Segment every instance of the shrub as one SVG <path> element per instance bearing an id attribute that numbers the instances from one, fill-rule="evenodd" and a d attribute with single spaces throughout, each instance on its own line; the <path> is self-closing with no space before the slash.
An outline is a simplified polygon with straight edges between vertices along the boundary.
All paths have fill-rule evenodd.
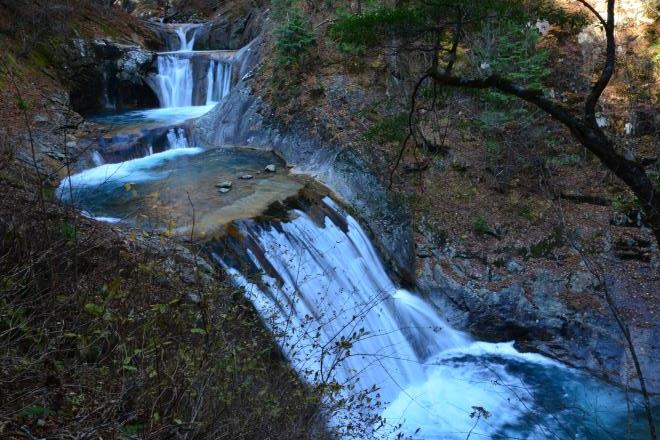
<path id="1" fill-rule="evenodd" d="M 472 223 L 473 229 L 477 234 L 484 235 L 491 233 L 492 229 L 484 217 L 480 215 L 474 218 Z"/>
<path id="2" fill-rule="evenodd" d="M 289 13 L 285 22 L 275 30 L 276 41 L 277 59 L 278 64 L 283 65 L 301 65 L 304 61 L 310 47 L 315 44 L 315 37 L 308 19 L 304 18 L 301 11 L 294 7 Z"/>
<path id="3" fill-rule="evenodd" d="M 398 142 L 403 142 L 408 132 L 408 113 L 402 113 L 397 115 L 385 118 L 381 121 L 377 123 L 367 130 L 364 135 L 365 140 L 379 143 Z"/>

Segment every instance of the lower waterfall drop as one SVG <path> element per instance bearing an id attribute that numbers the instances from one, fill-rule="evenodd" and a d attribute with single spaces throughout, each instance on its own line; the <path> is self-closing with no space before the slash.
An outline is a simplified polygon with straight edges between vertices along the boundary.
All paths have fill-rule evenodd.
<path id="1" fill-rule="evenodd" d="M 558 438 L 607 439 L 611 433 L 625 433 L 626 401 L 623 392 L 538 354 L 517 352 L 511 343 L 489 343 L 474 341 L 468 335 L 454 329 L 440 317 L 431 305 L 414 293 L 396 287 L 389 277 L 367 235 L 358 222 L 326 197 L 319 211 L 293 210 L 288 221 L 269 223 L 244 222 L 240 227 L 249 260 L 239 271 L 234 261 L 226 260 L 226 252 L 213 252 L 213 256 L 245 291 L 247 296 L 276 337 L 281 348 L 303 380 L 312 383 L 343 384 L 342 401 L 347 402 L 356 395 L 375 399 L 373 409 L 381 419 L 363 438 L 408 438 L 430 440 L 464 440 L 467 436 L 498 439 L 513 438 L 536 439 Z M 330 425 L 336 427 L 356 416 L 354 411 L 334 413 Z M 256 270 L 258 282 L 249 276 L 246 267 Z"/>

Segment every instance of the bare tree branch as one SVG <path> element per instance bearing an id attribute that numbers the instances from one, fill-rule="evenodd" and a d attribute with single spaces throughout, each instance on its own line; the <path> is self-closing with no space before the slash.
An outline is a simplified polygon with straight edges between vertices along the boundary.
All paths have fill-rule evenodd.
<path id="1" fill-rule="evenodd" d="M 578 2 L 588 9 L 588 10 L 594 14 L 603 26 L 605 28 L 607 27 L 607 23 L 600 13 L 589 3 L 585 0 L 575 0 Z"/>

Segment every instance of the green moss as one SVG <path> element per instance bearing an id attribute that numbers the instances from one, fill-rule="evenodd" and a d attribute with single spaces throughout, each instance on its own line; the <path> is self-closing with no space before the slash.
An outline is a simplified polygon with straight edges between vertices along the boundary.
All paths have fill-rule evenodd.
<path id="1" fill-rule="evenodd" d="M 562 153 L 556 156 L 546 158 L 545 161 L 546 166 L 550 168 L 558 168 L 568 166 L 574 166 L 580 163 L 582 159 L 579 155 L 575 154 Z"/>
<path id="2" fill-rule="evenodd" d="M 375 124 L 364 133 L 364 139 L 371 142 L 384 143 L 395 142 L 400 143 L 404 141 L 408 131 L 408 113 L 401 113 L 397 115 L 388 117 Z"/>
<path id="3" fill-rule="evenodd" d="M 530 247 L 529 255 L 533 258 L 537 258 L 549 256 L 552 251 L 557 248 L 563 245 L 564 241 L 563 236 L 561 229 L 557 228 L 547 237 L 536 244 Z"/>
<path id="4" fill-rule="evenodd" d="M 485 218 L 482 216 L 478 216 L 473 219 L 472 223 L 472 227 L 475 232 L 480 235 L 485 235 L 491 233 L 492 229 Z"/>

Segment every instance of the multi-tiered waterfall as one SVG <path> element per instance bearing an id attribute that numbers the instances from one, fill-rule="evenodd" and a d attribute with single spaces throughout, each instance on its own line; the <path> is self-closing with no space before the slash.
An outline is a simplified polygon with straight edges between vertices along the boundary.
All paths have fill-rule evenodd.
<path id="1" fill-rule="evenodd" d="M 178 48 L 173 48 L 169 51 L 157 54 L 157 73 L 151 81 L 151 85 L 158 97 L 162 107 L 183 107 L 207 105 L 212 105 L 218 102 L 229 93 L 232 74 L 231 58 L 234 52 L 228 51 L 193 51 L 199 25 L 184 24 L 175 26 L 175 31 L 178 37 Z"/>
<path id="2" fill-rule="evenodd" d="M 234 277 L 275 335 L 283 351 L 304 381 L 344 387 L 331 403 L 343 402 L 351 410 L 332 414 L 330 423 L 336 427 L 362 416 L 350 403 L 352 398 L 371 399 L 368 411 L 383 418 L 384 428 L 364 431 L 364 438 L 401 434 L 416 439 L 583 439 L 642 438 L 644 426 L 639 417 L 640 404 L 635 397 L 539 355 L 518 353 L 511 343 L 494 344 L 474 341 L 470 336 L 452 328 L 432 305 L 414 292 L 401 289 L 390 278 L 363 227 L 328 197 L 316 205 L 291 211 L 287 220 L 243 220 L 226 243 L 211 246 L 214 258 Z M 232 219 L 257 216 L 250 208 L 259 192 L 274 192 L 287 172 L 258 174 L 274 157 L 254 159 L 256 151 L 232 155 L 225 149 L 189 148 L 184 121 L 208 111 L 208 106 L 223 99 L 230 92 L 232 52 L 222 51 L 193 51 L 199 25 L 173 25 L 177 47 L 159 54 L 153 85 L 163 108 L 105 117 L 106 124 L 120 124 L 115 142 L 134 143 L 157 130 L 158 151 L 154 151 L 155 134 L 130 157 L 96 152 L 92 159 L 97 166 L 64 179 L 57 194 L 103 221 L 119 222 L 144 217 L 151 207 L 171 215 L 178 200 L 183 209 L 201 193 L 195 212 L 211 211 L 219 206 L 232 211 Z M 220 178 L 233 181 L 234 201 L 214 188 Z M 206 218 L 218 228 L 224 216 L 214 213 Z M 243 180 L 249 166 L 253 167 L 255 175 Z"/>

